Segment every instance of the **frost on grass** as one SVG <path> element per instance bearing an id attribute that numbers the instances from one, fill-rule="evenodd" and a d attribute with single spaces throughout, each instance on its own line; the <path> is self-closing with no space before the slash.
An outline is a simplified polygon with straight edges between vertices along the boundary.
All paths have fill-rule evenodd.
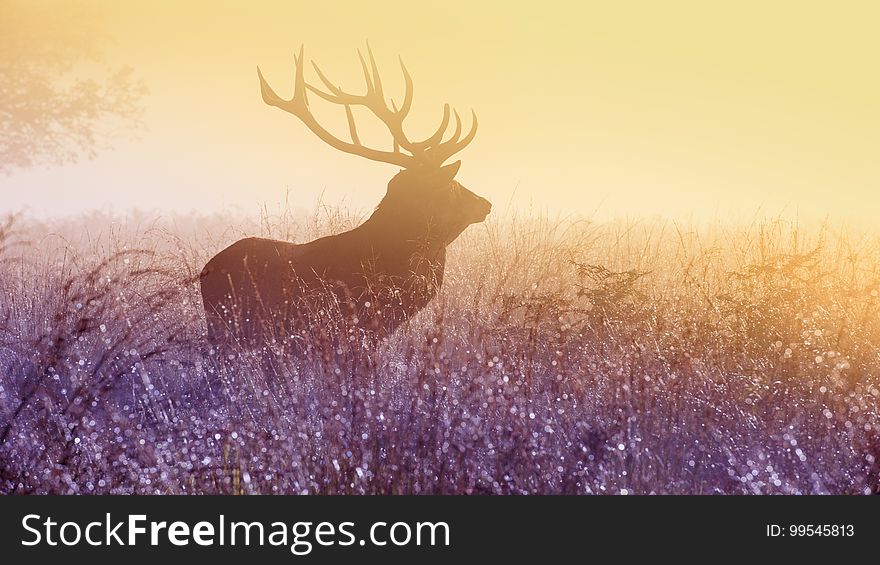
<path id="1" fill-rule="evenodd" d="M 877 493 L 880 450 L 880 377 L 878 299 L 880 277 L 877 241 L 819 231 L 805 235 L 778 221 L 744 230 L 669 231 L 668 226 L 571 223 L 511 218 L 471 229 L 451 248 L 445 288 L 435 302 L 373 351 L 354 333 L 334 337 L 332 347 L 316 338 L 309 352 L 296 358 L 214 350 L 206 341 L 196 275 L 207 257 L 237 236 L 220 219 L 173 223 L 174 229 L 141 221 L 123 229 L 111 219 L 95 216 L 52 226 L 23 221 L 0 224 L 0 493 L 549 493 L 616 494 L 673 493 Z M 241 230 L 302 240 L 347 226 L 351 218 L 341 214 L 299 225 L 288 216 Z"/>

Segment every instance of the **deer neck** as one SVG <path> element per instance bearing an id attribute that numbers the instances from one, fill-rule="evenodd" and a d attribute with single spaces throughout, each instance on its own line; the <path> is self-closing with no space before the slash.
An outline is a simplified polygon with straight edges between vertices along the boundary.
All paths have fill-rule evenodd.
<path id="1" fill-rule="evenodd" d="M 426 260 L 439 263 L 441 270 L 445 259 L 445 240 L 437 234 L 429 219 L 419 214 L 405 211 L 385 210 L 380 206 L 363 225 L 357 228 L 358 236 L 375 249 L 382 249 L 384 253 L 402 261 L 422 263 Z"/>
<path id="2" fill-rule="evenodd" d="M 436 295 L 443 283 L 446 247 L 444 239 L 436 236 L 428 219 L 403 211 L 399 213 L 389 213 L 380 207 L 366 222 L 354 230 L 355 237 L 368 247 L 362 251 L 370 256 L 367 260 L 374 274 L 388 277 L 392 284 L 404 291 L 402 304 L 410 316 L 425 306 Z"/>

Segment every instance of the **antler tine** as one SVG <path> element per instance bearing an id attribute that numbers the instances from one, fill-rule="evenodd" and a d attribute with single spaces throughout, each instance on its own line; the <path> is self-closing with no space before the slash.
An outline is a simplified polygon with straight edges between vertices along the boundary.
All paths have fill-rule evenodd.
<path id="1" fill-rule="evenodd" d="M 312 65 L 318 76 L 327 89 L 331 91 L 335 96 L 339 97 L 344 94 L 341 89 L 333 84 L 320 69 L 315 61 L 311 61 Z M 307 85 L 308 88 L 317 94 L 322 94 L 322 92 L 316 88 L 309 85 Z M 335 99 L 325 98 L 329 101 L 335 101 Z"/>
<path id="2" fill-rule="evenodd" d="M 265 103 L 272 106 L 280 107 L 279 105 L 284 103 L 283 99 L 280 98 L 268 84 L 261 71 L 258 65 L 257 70 L 261 88 L 261 95 L 264 102 Z"/>
<path id="3" fill-rule="evenodd" d="M 404 76 L 405 86 L 405 96 L 402 104 L 398 112 L 402 116 L 401 120 L 408 115 L 413 101 L 413 81 L 403 61 L 402 57 L 399 57 L 401 69 Z"/>
<path id="4" fill-rule="evenodd" d="M 420 142 L 413 142 L 413 147 L 420 149 L 427 150 L 441 142 L 449 123 L 450 115 L 450 108 L 449 104 L 444 104 L 444 113 L 439 127 L 432 136 Z"/>
<path id="5" fill-rule="evenodd" d="M 441 143 L 437 146 L 428 150 L 432 159 L 436 163 L 441 164 L 455 154 L 459 152 L 472 142 L 476 134 L 478 127 L 478 122 L 476 114 L 472 109 L 472 125 L 467 135 L 462 140 L 457 140 L 460 133 L 460 122 L 458 119 L 456 131 L 452 138 L 445 142 Z"/>
<path id="6" fill-rule="evenodd" d="M 395 151 L 399 151 L 400 147 L 397 138 L 393 138 L 393 150 Z M 395 114 L 399 113 L 398 109 L 395 103 L 392 98 L 391 103 L 392 109 Z M 404 116 L 403 115 L 400 119 L 401 123 L 402 121 Z"/>
<path id="7" fill-rule="evenodd" d="M 370 97 L 374 94 L 375 90 L 372 78 L 365 60 L 360 49 L 357 50 L 364 77 L 367 88 L 367 93 L 365 97 Z"/>
<path id="8" fill-rule="evenodd" d="M 383 105 L 385 104 L 383 88 L 382 87 L 381 79 L 377 64 L 373 55 L 369 42 L 366 43 L 372 73 L 373 85 L 373 92 L 377 99 L 382 101 Z"/>
<path id="9" fill-rule="evenodd" d="M 301 45 L 298 57 L 294 55 L 296 69 L 295 78 L 294 94 L 292 102 L 300 101 L 303 106 L 307 108 L 308 104 L 303 71 L 304 49 L 304 45 Z"/>
<path id="10" fill-rule="evenodd" d="M 456 123 L 455 129 L 453 135 L 448 141 L 448 143 L 453 143 L 458 141 L 461 134 L 462 126 L 461 118 L 457 110 L 453 110 L 454 115 Z"/>
<path id="11" fill-rule="evenodd" d="M 304 82 L 302 75 L 300 63 L 303 55 L 304 46 L 301 46 L 299 57 L 294 53 L 294 61 L 296 66 L 294 92 L 294 96 L 291 100 L 287 101 L 278 96 L 265 79 L 259 67 L 257 69 L 261 90 L 261 96 L 266 104 L 284 109 L 291 107 L 304 99 L 305 95 L 301 87 Z"/>
<path id="12" fill-rule="evenodd" d="M 346 115 L 353 144 L 361 145 L 357 132 L 356 125 L 350 104 L 346 104 L 345 107 Z"/>

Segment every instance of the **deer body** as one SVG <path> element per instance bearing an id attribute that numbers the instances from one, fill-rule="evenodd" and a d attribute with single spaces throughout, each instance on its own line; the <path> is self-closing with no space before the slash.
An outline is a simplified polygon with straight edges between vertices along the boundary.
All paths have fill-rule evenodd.
<path id="1" fill-rule="evenodd" d="M 357 229 L 300 245 L 260 238 L 240 240 L 217 255 L 206 265 L 202 280 L 202 291 L 208 316 L 209 339 L 219 341 L 231 331 L 245 344 L 256 345 L 276 338 L 299 334 L 304 329 L 312 329 L 316 311 L 323 307 L 334 308 L 333 315 L 340 315 L 380 336 L 393 332 L 399 324 L 423 308 L 435 295 L 441 285 L 445 263 L 445 249 L 435 249 L 432 257 L 414 251 L 411 255 L 415 269 L 394 257 L 384 258 L 373 245 L 361 238 L 362 232 Z M 376 288 L 394 288 L 397 294 L 383 296 L 376 292 Z"/>
<path id="2" fill-rule="evenodd" d="M 360 97 L 344 93 L 329 82 L 316 66 L 316 71 L 331 93 L 320 91 L 303 81 L 301 51 L 297 61 L 297 78 L 292 101 L 281 100 L 259 74 L 264 101 L 297 116 L 322 139 L 339 150 L 406 167 L 391 179 L 385 196 L 368 220 L 350 231 L 299 244 L 260 238 L 247 238 L 234 243 L 213 257 L 201 272 L 201 288 L 210 339 L 214 342 L 236 341 L 243 346 L 260 346 L 273 340 L 306 339 L 330 325 L 359 326 L 378 338 L 389 333 L 428 304 L 442 286 L 447 247 L 469 224 L 484 221 L 492 205 L 454 180 L 461 161 L 446 166 L 441 163 L 470 142 L 476 130 L 476 122 L 467 136 L 460 140 L 461 122 L 456 112 L 456 130 L 450 140 L 442 141 L 451 115 L 447 105 L 439 131 L 423 142 L 410 142 L 402 132 L 402 124 L 412 100 L 412 81 L 402 65 L 408 92 L 400 109 L 386 107 L 374 59 L 370 52 L 371 74 L 362 58 L 368 93 Z M 353 143 L 341 142 L 319 126 L 307 108 L 306 89 L 326 99 L 346 106 Z M 379 151 L 360 146 L 350 108 L 354 104 L 366 106 L 389 127 L 395 142 L 395 151 Z"/>

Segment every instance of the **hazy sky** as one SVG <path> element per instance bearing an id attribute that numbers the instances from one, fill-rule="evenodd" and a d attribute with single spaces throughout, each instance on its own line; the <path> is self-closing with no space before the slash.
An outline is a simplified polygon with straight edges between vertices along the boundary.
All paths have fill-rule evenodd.
<path id="1" fill-rule="evenodd" d="M 288 195 L 294 206 L 312 207 L 321 192 L 329 203 L 345 202 L 366 209 L 378 202 L 395 167 L 336 152 L 315 138 L 297 119 L 261 102 L 255 69 L 258 64 L 280 95 L 290 96 L 293 73 L 292 54 L 304 43 L 307 56 L 343 87 L 357 92 L 363 85 L 355 50 L 369 38 L 390 94 L 400 100 L 397 56 L 402 55 L 416 82 L 410 133 L 424 136 L 438 124 L 444 100 L 466 113 L 474 107 L 481 122 L 476 140 L 463 153 L 459 180 L 503 208 L 506 204 L 603 217 L 650 215 L 748 217 L 757 210 L 870 220 L 880 206 L 880 80 L 876 67 L 880 44 L 880 2 L 739 1 L 581 2 L 488 1 L 400 2 L 367 1 L 215 2 L 85 2 L 101 16 L 99 25 L 116 39 L 107 62 L 131 65 L 148 86 L 144 133 L 89 162 L 0 176 L 1 210 L 27 209 L 41 216 L 104 207 L 215 211 L 232 208 L 255 214 L 262 203 L 274 207 Z M 344 111 L 314 102 L 314 112 L 344 138 Z M 366 142 L 388 149 L 390 143 L 379 128 L 364 127 Z"/>

